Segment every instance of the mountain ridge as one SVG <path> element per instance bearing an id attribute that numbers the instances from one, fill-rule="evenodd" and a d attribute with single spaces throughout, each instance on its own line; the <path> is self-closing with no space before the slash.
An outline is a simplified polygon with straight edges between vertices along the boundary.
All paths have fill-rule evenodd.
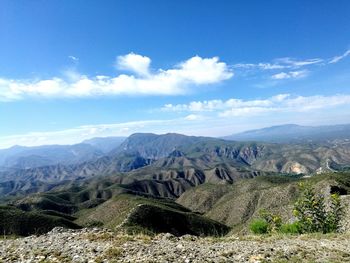
<path id="1" fill-rule="evenodd" d="M 305 126 L 294 124 L 286 124 L 282 125 L 278 125 L 259 129 L 250 130 L 239 133 L 221 137 L 228 140 L 249 141 L 260 141 L 280 143 L 294 143 L 317 142 L 325 142 L 330 140 L 343 139 L 350 139 L 350 124 L 325 125 L 319 126 Z"/>

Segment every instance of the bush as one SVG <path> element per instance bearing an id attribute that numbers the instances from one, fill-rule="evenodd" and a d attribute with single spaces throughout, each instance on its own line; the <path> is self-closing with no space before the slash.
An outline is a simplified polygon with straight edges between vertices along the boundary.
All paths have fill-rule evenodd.
<path id="1" fill-rule="evenodd" d="M 265 234 L 269 232 L 269 224 L 263 219 L 256 219 L 251 222 L 249 227 L 251 231 L 255 234 Z"/>
<path id="2" fill-rule="evenodd" d="M 293 222 L 295 223 L 288 223 L 281 225 L 280 229 L 278 230 L 282 233 L 287 234 L 298 234 L 302 231 L 300 231 L 300 226 L 298 222 Z"/>
<path id="3" fill-rule="evenodd" d="M 259 211 L 259 218 L 253 221 L 250 225 L 250 229 L 253 233 L 258 234 L 264 234 L 278 231 L 282 224 L 282 221 L 281 216 L 271 213 L 264 209 L 263 209 Z"/>
<path id="4" fill-rule="evenodd" d="M 280 215 L 274 214 L 264 209 L 263 209 L 259 211 L 260 218 L 264 220 L 268 225 L 268 232 L 274 232 L 278 231 L 282 224 L 282 219 Z"/>

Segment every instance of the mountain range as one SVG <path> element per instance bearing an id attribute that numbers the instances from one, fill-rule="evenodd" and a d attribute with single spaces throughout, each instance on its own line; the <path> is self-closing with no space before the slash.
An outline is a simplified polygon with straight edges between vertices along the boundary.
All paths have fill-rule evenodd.
<path id="1" fill-rule="evenodd" d="M 7 149 L 0 149 L 0 171 L 24 169 L 34 168 L 59 164 L 64 165 L 78 164 L 89 161 L 92 161 L 105 156 L 113 156 L 127 149 L 117 147 L 126 140 L 126 137 L 101 137 L 99 138 L 93 138 L 74 145 L 48 145 L 32 147 L 18 146 L 17 145 Z M 239 141 L 248 141 L 278 143 L 289 144 L 306 144 L 314 143 L 320 145 L 329 143 L 333 144 L 337 140 L 345 141 L 350 140 L 350 124 L 322 126 L 303 126 L 291 124 L 275 126 L 254 130 L 248 131 L 223 137 L 224 140 Z M 165 147 L 173 147 L 181 145 L 192 144 L 197 141 L 203 139 L 203 137 L 187 136 L 167 136 L 167 140 L 153 140 L 156 134 L 136 134 L 132 136 L 132 143 L 130 139 L 127 151 L 131 152 L 133 147 L 138 144 L 144 145 L 148 140 L 153 149 L 149 152 L 145 152 L 140 149 L 137 150 L 145 157 L 152 159 L 162 157 L 166 157 L 170 150 Z M 207 137 L 207 140 L 214 139 Z"/>
<path id="2" fill-rule="evenodd" d="M 250 220 L 262 203 L 274 205 L 267 195 L 275 193 L 280 208 L 295 198 L 296 189 L 294 182 L 305 175 L 320 178 L 329 185 L 340 185 L 327 178 L 323 179 L 322 174 L 346 172 L 350 167 L 350 136 L 340 132 L 341 128 L 335 125 L 332 129 L 339 131 L 339 137 L 320 137 L 328 132 L 315 132 L 315 139 L 309 140 L 306 135 L 296 140 L 296 131 L 288 142 L 263 142 L 254 139 L 263 135 L 267 138 L 282 138 L 286 129 L 306 130 L 293 125 L 267 128 L 259 131 L 246 132 L 253 140 L 245 141 L 235 141 L 219 138 L 189 136 L 172 133 L 164 134 L 138 133 L 125 138 L 95 138 L 75 145 L 67 146 L 14 147 L 1 151 L 2 155 L 1 160 L 5 167 L 0 173 L 0 201 L 11 206 L 2 210 L 6 216 L 8 213 L 21 214 L 25 211 L 32 213 L 24 216 L 29 216 L 38 211 L 43 221 L 48 215 L 59 218 L 50 219 L 50 227 L 55 222 L 76 227 L 90 225 L 103 225 L 112 228 L 124 223 L 130 227 L 140 227 L 157 232 L 172 231 L 176 234 L 192 233 L 197 234 L 203 233 L 210 234 L 216 232 L 225 233 L 230 230 L 226 226 L 235 228 Z M 157 214 L 168 219 L 169 225 L 158 227 L 160 223 L 153 216 Z M 179 226 L 174 218 L 187 223 Z M 203 231 L 203 226 L 211 231 L 207 232 Z M 342 187 L 347 187 L 342 178 Z M 325 130 L 332 130 L 328 126 Z M 348 178 L 346 173 L 342 177 Z"/>
<path id="3" fill-rule="evenodd" d="M 122 174 L 119 178 L 120 183 L 132 182 L 140 187 L 140 180 L 166 179 L 182 181 L 176 183 L 182 190 L 168 195 L 179 195 L 190 186 L 197 185 L 206 182 L 226 181 L 230 183 L 240 178 L 251 177 L 263 174 L 310 174 L 345 169 L 350 163 L 350 141 L 346 139 L 327 140 L 322 142 L 294 143 L 248 142 L 231 141 L 217 138 L 188 136 L 172 133 L 160 135 L 145 133 L 138 133 L 130 136 L 122 142 L 121 138 L 113 138 L 95 139 L 72 146 L 45 146 L 30 148 L 13 147 L 7 150 L 11 155 L 6 159 L 8 163 L 12 160 L 21 160 L 20 156 L 33 157 L 32 153 L 53 161 L 47 164 L 38 166 L 33 162 L 31 167 L 12 166 L 9 170 L 0 172 L 0 195 L 16 195 L 48 190 L 68 181 L 77 180 L 83 180 L 97 176 L 106 176 Z M 104 154 L 101 150 L 107 143 L 111 150 Z M 284 128 L 271 128 L 271 131 L 284 130 Z"/>

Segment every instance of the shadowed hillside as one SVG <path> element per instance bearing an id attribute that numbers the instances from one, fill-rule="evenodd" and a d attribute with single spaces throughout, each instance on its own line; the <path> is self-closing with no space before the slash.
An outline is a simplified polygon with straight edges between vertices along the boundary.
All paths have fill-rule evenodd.
<path id="1" fill-rule="evenodd" d="M 45 233 L 49 231 L 53 228 L 58 226 L 76 229 L 81 227 L 71 221 L 74 218 L 60 215 L 60 214 L 53 211 L 51 212 L 47 211 L 46 213 L 37 211 L 29 212 L 25 212 L 19 209 L 14 207 L 4 206 L 0 206 L 0 230 L 2 234 L 11 235 L 19 235 L 24 236 L 34 234 L 41 234 Z"/>
<path id="2" fill-rule="evenodd" d="M 82 210 L 76 214 L 80 218 L 76 221 L 83 225 L 99 225 L 111 228 L 113 229 L 117 227 L 123 228 L 129 232 L 147 232 L 154 233 L 167 232 L 176 235 L 192 234 L 193 235 L 225 235 L 230 229 L 225 225 L 191 212 L 191 211 L 169 200 L 149 198 L 131 195 L 119 195 L 94 208 Z"/>

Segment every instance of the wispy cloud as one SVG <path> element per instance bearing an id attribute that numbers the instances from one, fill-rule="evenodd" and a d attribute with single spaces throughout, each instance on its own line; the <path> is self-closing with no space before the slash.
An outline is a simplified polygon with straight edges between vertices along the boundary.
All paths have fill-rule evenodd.
<path id="1" fill-rule="evenodd" d="M 289 57 L 277 58 L 272 60 L 272 62 L 247 63 L 238 63 L 231 66 L 233 68 L 240 69 L 238 68 L 247 69 L 271 70 L 292 69 L 296 69 L 309 66 L 315 65 L 319 65 L 323 66 L 327 64 L 333 64 L 338 62 L 343 59 L 344 59 L 350 55 L 350 50 L 346 50 L 342 55 L 338 55 L 331 58 L 320 58 L 302 59 L 298 59 Z"/>
<path id="2" fill-rule="evenodd" d="M 196 56 L 182 62 L 170 69 L 164 70 L 160 69 L 152 71 L 150 67 L 151 62 L 150 58 L 132 53 L 117 58 L 117 68 L 130 71 L 135 74 L 121 74 L 115 77 L 107 76 L 101 76 L 89 77 L 85 75 L 80 75 L 76 73 L 73 79 L 64 79 L 57 77 L 51 79 L 41 80 L 18 80 L 14 79 L 0 78 L 0 100 L 5 101 L 17 100 L 29 97 L 84 97 L 114 95 L 179 95 L 191 92 L 191 87 L 218 83 L 231 78 L 233 73 L 224 62 L 220 62 L 218 57 L 207 58 L 203 58 Z"/>
<path id="3" fill-rule="evenodd" d="M 322 63 L 324 60 L 319 58 L 307 59 L 303 60 L 299 60 L 288 57 L 284 57 L 286 58 L 279 58 L 275 60 L 276 62 L 286 66 L 286 67 L 291 68 L 299 68 L 305 66 L 311 65 L 318 64 Z"/>
<path id="4" fill-rule="evenodd" d="M 298 59 L 290 57 L 277 58 L 272 60 L 271 62 L 245 63 L 239 63 L 231 65 L 231 68 L 235 69 L 239 75 L 239 73 L 260 74 L 267 71 L 270 72 L 276 72 L 270 77 L 275 80 L 290 79 L 298 78 L 307 76 L 311 69 L 316 66 L 325 66 L 331 64 L 337 63 L 350 55 L 350 50 L 348 50 L 341 55 L 335 56 L 331 58 L 320 58 Z"/>
<path id="5" fill-rule="evenodd" d="M 283 69 L 287 68 L 286 65 L 275 64 L 273 63 L 256 63 L 258 64 L 250 63 L 240 63 L 232 65 L 232 68 L 237 69 L 237 68 L 248 69 L 253 69 L 270 70 L 279 69 Z"/>
<path id="6" fill-rule="evenodd" d="M 272 75 L 271 78 L 275 80 L 289 79 L 293 79 L 300 78 L 307 76 L 308 72 L 307 70 L 299 70 L 301 71 L 296 71 L 282 72 Z"/>
<path id="7" fill-rule="evenodd" d="M 291 69 L 296 69 L 311 65 L 319 65 L 323 63 L 325 59 L 318 58 L 299 60 L 293 58 L 287 57 L 283 57 L 285 58 L 278 58 L 273 60 L 273 62 L 248 63 L 240 63 L 232 65 L 232 68 L 254 69 L 263 70 L 272 70 Z"/>
<path id="8" fill-rule="evenodd" d="M 350 50 L 347 50 L 345 53 L 339 56 L 336 56 L 331 59 L 330 59 L 329 63 L 332 64 L 336 63 L 350 55 Z"/>

